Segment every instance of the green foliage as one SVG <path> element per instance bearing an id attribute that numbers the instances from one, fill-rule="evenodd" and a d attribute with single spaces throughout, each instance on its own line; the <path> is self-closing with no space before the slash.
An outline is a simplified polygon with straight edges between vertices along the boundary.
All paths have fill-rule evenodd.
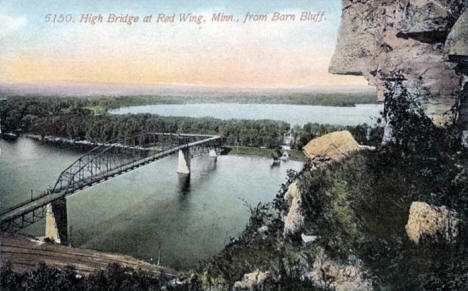
<path id="1" fill-rule="evenodd" d="M 206 290 L 210 287 L 218 287 L 224 290 L 231 290 L 235 282 L 242 280 L 243 276 L 256 270 L 270 271 L 270 280 L 261 286 L 262 290 L 320 290 L 309 280 L 301 275 L 305 272 L 305 266 L 313 262 L 313 253 L 298 249 L 294 244 L 283 240 L 282 235 L 283 224 L 278 211 L 269 204 L 260 204 L 255 207 L 250 207 L 251 215 L 248 225 L 242 234 L 237 238 L 232 240 L 219 255 L 202 264 L 196 272 L 203 275 L 203 286 Z M 268 231 L 264 233 L 259 232 L 260 227 L 268 227 Z"/>
<path id="2" fill-rule="evenodd" d="M 367 124 L 362 124 L 355 126 L 342 126 L 325 124 L 311 123 L 306 123 L 302 128 L 297 126 L 293 129 L 295 141 L 294 148 L 297 149 L 301 149 L 311 140 L 326 134 L 338 131 L 348 130 L 353 136 L 359 144 L 367 145 L 372 146 L 376 146 L 380 145 L 382 139 L 383 133 L 383 128 L 377 124 L 375 126 L 371 126 Z"/>
<path id="3" fill-rule="evenodd" d="M 2 265 L 0 269 L 0 287 L 12 289 L 17 286 L 19 286 L 20 278 L 15 272 L 13 272 L 11 263 L 8 261 Z"/>
<path id="4" fill-rule="evenodd" d="M 0 270 L 0 288 L 5 288 L 9 290 L 75 290 L 79 291 L 96 290 L 160 290 L 163 286 L 168 290 L 189 290 L 184 285 L 174 286 L 170 283 L 170 279 L 166 277 L 162 273 L 159 277 L 139 270 L 135 270 L 115 264 L 110 264 L 106 269 L 87 276 L 78 274 L 73 267 L 67 266 L 62 270 L 51 267 L 41 262 L 36 268 L 25 273 L 16 273 L 12 271 L 11 263 L 7 262 Z"/>
<path id="5" fill-rule="evenodd" d="M 390 286 L 392 290 L 424 289 L 434 290 L 433 286 L 453 286 L 452 290 L 465 289 L 468 283 L 464 274 L 468 271 L 468 264 L 465 259 L 468 254 L 466 230 L 462 230 L 456 243 L 439 244 L 429 243 L 416 247 L 408 241 L 405 229 L 410 206 L 413 201 L 424 201 L 437 205 L 448 205 L 459 213 L 466 220 L 468 208 L 463 201 L 468 195 L 466 182 L 455 182 L 457 175 L 447 175 L 444 182 L 440 176 L 436 179 L 439 184 L 434 186 L 432 179 L 421 174 L 419 166 L 409 167 L 405 160 L 394 156 L 390 158 L 386 152 L 376 153 L 368 152 L 356 154 L 344 162 L 335 164 L 329 169 L 304 173 L 300 179 L 300 186 L 303 192 L 303 203 L 306 214 L 306 232 L 320 235 L 318 243 L 331 254 L 340 259 L 346 259 L 352 256 L 360 258 L 371 273 L 377 285 Z M 451 165 L 439 164 L 433 171 L 442 172 Z"/>
<path id="6" fill-rule="evenodd" d="M 449 243 L 436 242 L 429 239 L 417 246 L 408 240 L 405 230 L 411 203 L 415 201 L 422 201 L 437 206 L 444 205 L 456 211 L 462 220 L 466 222 L 468 215 L 468 189 L 467 185 L 468 153 L 460 144 L 460 131 L 452 125 L 444 129 L 436 127 L 424 114 L 416 99 L 412 98 L 406 90 L 397 83 L 387 98 L 390 123 L 394 129 L 392 142 L 378 152 L 366 152 L 356 153 L 343 162 L 333 164 L 330 168 L 311 172 L 305 172 L 300 179 L 300 186 L 302 190 L 303 206 L 306 211 L 306 232 L 320 234 L 319 244 L 336 258 L 346 259 L 352 256 L 362 259 L 377 287 L 387 286 L 392 290 L 466 290 L 468 286 L 468 263 L 466 259 L 468 252 L 468 242 L 466 224 L 462 224 L 459 236 L 455 242 Z"/>
<path id="7" fill-rule="evenodd" d="M 90 115 L 85 116 L 75 115 L 62 115 L 46 117 L 39 119 L 34 126 L 30 127 L 30 132 L 42 135 L 49 135 L 63 137 L 78 140 L 101 141 L 107 141 L 138 134 L 144 132 L 178 132 L 185 133 L 218 134 L 224 136 L 228 145 L 233 145 L 274 148 L 279 146 L 282 142 L 283 136 L 289 128 L 288 124 L 282 122 L 270 121 L 229 120 L 227 121 L 211 118 L 201 118 L 163 117 L 155 115 L 145 114 L 138 115 L 111 116 L 105 115 L 100 116 Z"/>
<path id="8" fill-rule="evenodd" d="M 4 101 L 0 101 L 0 124 L 5 132 L 27 131 L 31 126 L 37 122 L 38 118 L 44 118 L 42 117 L 70 114 L 86 115 L 92 112 L 84 108 L 86 101 L 81 99 L 50 97 L 11 97 Z"/>

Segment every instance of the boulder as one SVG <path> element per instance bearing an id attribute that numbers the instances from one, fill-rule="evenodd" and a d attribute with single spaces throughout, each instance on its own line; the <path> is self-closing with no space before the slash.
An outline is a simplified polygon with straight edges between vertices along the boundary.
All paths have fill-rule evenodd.
<path id="1" fill-rule="evenodd" d="M 304 217 L 301 205 L 302 203 L 300 196 L 293 199 L 289 208 L 288 214 L 283 218 L 284 226 L 283 234 L 285 237 L 297 234 L 302 228 L 304 224 Z"/>
<path id="2" fill-rule="evenodd" d="M 300 194 L 298 186 L 298 182 L 297 181 L 290 184 L 284 196 L 284 198 L 287 202 L 289 207 L 290 206 L 291 206 L 294 199 L 300 199 Z"/>
<path id="3" fill-rule="evenodd" d="M 349 131 L 341 131 L 328 134 L 314 139 L 307 144 L 303 149 L 306 156 L 312 159 L 318 156 L 325 156 L 330 158 L 335 161 L 340 161 L 351 153 L 355 151 L 360 149 L 360 147 Z"/>
<path id="4" fill-rule="evenodd" d="M 266 280 L 270 278 L 270 272 L 262 272 L 258 270 L 255 271 L 251 273 L 245 274 L 244 273 L 243 279 L 240 281 L 235 282 L 233 290 L 255 290 L 260 289 L 260 287 L 264 284 Z"/>
<path id="5" fill-rule="evenodd" d="M 437 240 L 441 238 L 447 241 L 453 241 L 458 234 L 458 230 L 459 220 L 455 211 L 450 210 L 444 206 L 440 207 L 432 206 L 423 202 L 413 202 L 410 209 L 409 218 L 406 227 L 406 231 L 409 239 L 418 245 L 423 237 L 429 237 Z"/>
<path id="6" fill-rule="evenodd" d="M 372 283 L 364 278 L 364 273 L 359 265 L 343 264 L 329 258 L 322 250 L 317 256 L 314 262 L 312 270 L 306 274 L 307 278 L 314 282 L 317 286 L 321 288 L 339 291 L 357 291 L 372 290 Z"/>

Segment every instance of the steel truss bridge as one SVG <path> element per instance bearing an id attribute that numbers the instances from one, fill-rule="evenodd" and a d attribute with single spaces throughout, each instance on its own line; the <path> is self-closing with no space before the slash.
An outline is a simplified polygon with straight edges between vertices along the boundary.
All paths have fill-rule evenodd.
<path id="1" fill-rule="evenodd" d="M 151 132 L 114 140 L 109 142 L 94 143 L 94 148 L 82 156 L 64 170 L 59 176 L 53 188 L 48 189 L 38 196 L 0 212 L 0 231 L 5 232 L 16 232 L 46 217 L 46 206 L 84 189 L 105 181 L 176 153 L 183 152 L 191 157 L 214 151 L 219 155 L 224 141 L 222 137 L 211 135 L 167 133 L 159 133 Z"/>

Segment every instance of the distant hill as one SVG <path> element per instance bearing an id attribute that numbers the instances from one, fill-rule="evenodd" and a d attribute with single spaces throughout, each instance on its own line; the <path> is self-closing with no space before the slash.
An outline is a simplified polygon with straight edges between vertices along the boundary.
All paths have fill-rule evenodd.
<path id="1" fill-rule="evenodd" d="M 252 88 L 210 87 L 183 85 L 166 86 L 160 85 L 132 84 L 100 83 L 57 82 L 49 82 L 45 83 L 0 83 L 0 94 L 7 96 L 24 96 L 28 95 L 43 96 L 58 96 L 79 97 L 102 96 L 152 96 L 156 95 L 163 96 L 221 97 L 244 96 L 278 95 L 291 94 L 329 94 L 333 93 L 344 94 L 354 94 L 358 93 L 371 94 L 375 94 L 375 89 L 369 86 L 365 87 L 347 86 L 346 85 L 335 87 L 325 87 L 281 88 Z"/>

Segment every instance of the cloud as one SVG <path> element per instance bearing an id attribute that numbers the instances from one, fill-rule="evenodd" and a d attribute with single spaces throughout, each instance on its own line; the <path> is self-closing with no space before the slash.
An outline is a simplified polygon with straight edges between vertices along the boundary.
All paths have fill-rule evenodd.
<path id="1" fill-rule="evenodd" d="M 24 17 L 13 17 L 8 15 L 2 14 L 0 14 L 0 39 L 2 39 L 8 35 L 13 33 L 19 30 L 27 24 L 27 19 Z"/>

